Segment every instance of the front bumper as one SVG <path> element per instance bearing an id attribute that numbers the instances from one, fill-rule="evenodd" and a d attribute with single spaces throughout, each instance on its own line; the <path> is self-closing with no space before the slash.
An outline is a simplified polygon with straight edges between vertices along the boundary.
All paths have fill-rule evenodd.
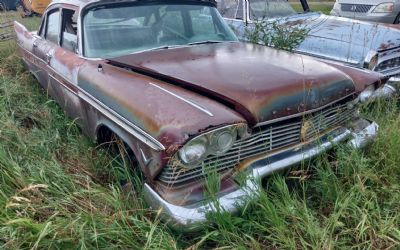
<path id="1" fill-rule="evenodd" d="M 387 83 L 378 89 L 374 92 L 372 94 L 371 98 L 372 100 L 384 98 L 382 99 L 388 99 L 393 97 L 399 94 L 400 92 L 400 78 L 395 77 L 391 77 Z"/>
<path id="2" fill-rule="evenodd" d="M 144 193 L 146 202 L 154 209 L 162 209 L 161 213 L 162 219 L 176 230 L 185 231 L 193 231 L 199 228 L 202 224 L 207 223 L 207 212 L 223 211 L 231 213 L 235 213 L 244 205 L 246 201 L 256 196 L 261 187 L 258 180 L 274 172 L 285 169 L 302 162 L 311 159 L 324 152 L 330 149 L 335 145 L 341 143 L 346 143 L 357 149 L 363 148 L 367 145 L 377 136 L 378 126 L 375 122 L 370 122 L 361 118 L 356 124 L 353 132 L 346 128 L 340 128 L 330 132 L 315 141 L 300 145 L 264 156 L 249 164 L 245 185 L 232 192 L 228 193 L 220 194 L 216 201 L 202 202 L 188 206 L 179 206 L 169 203 L 163 199 L 146 183 L 144 187 Z"/>

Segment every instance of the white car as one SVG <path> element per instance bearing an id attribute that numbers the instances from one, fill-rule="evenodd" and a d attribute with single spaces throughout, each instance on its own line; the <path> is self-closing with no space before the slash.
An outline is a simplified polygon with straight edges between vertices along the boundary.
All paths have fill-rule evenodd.
<path id="1" fill-rule="evenodd" d="M 400 24 L 400 0 L 336 0 L 335 4 L 331 12 L 331 15 L 337 16 L 357 19 L 367 21 L 387 23 L 396 24 Z"/>

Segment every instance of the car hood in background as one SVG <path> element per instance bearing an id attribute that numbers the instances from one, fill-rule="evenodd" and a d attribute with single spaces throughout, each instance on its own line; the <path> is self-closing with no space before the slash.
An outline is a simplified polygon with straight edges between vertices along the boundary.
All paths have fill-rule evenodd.
<path id="1" fill-rule="evenodd" d="M 370 51 L 380 52 L 400 47 L 400 30 L 390 25 L 365 22 L 351 19 L 325 15 L 318 13 L 307 13 L 285 18 L 286 23 L 300 24 L 310 30 L 308 35 L 296 50 L 300 52 L 328 59 L 344 62 L 362 67 L 365 59 Z"/>
<path id="2" fill-rule="evenodd" d="M 286 52 L 258 45 L 239 43 L 223 43 L 221 44 L 207 44 L 188 47 L 152 51 L 133 54 L 116 58 L 108 59 L 108 63 L 118 67 L 126 68 L 196 92 L 225 104 L 238 112 L 252 125 L 256 123 L 299 113 L 303 111 L 317 108 L 355 93 L 355 85 L 348 75 L 331 66 L 301 55 Z"/>

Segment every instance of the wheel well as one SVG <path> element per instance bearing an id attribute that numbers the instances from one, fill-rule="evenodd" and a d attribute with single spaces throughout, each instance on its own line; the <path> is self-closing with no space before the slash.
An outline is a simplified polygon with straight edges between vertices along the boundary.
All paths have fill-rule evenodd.
<path id="1" fill-rule="evenodd" d="M 136 157 L 133 150 L 129 145 L 123 138 L 108 127 L 104 125 L 101 125 L 97 130 L 97 143 L 102 147 L 114 154 L 116 154 L 120 153 L 121 149 L 124 148 L 127 155 L 132 162 L 137 162 Z"/>
<path id="2" fill-rule="evenodd" d="M 101 145 L 106 144 L 111 142 L 113 135 L 115 135 L 115 133 L 110 129 L 106 126 L 103 126 L 103 125 L 99 127 L 97 131 L 97 142 Z"/>

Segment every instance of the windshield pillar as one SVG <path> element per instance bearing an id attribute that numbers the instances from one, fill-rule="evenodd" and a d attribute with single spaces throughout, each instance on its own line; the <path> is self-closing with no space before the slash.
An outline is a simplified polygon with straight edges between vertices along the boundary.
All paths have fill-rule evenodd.
<path id="1" fill-rule="evenodd" d="M 300 0 L 302 7 L 305 12 L 309 12 L 310 10 L 310 8 L 308 4 L 307 0 Z"/>
<path id="2" fill-rule="evenodd" d="M 243 18 L 247 25 L 251 20 L 250 17 L 250 13 L 249 9 L 250 7 L 249 0 L 243 0 L 243 6 L 244 14 Z"/>

